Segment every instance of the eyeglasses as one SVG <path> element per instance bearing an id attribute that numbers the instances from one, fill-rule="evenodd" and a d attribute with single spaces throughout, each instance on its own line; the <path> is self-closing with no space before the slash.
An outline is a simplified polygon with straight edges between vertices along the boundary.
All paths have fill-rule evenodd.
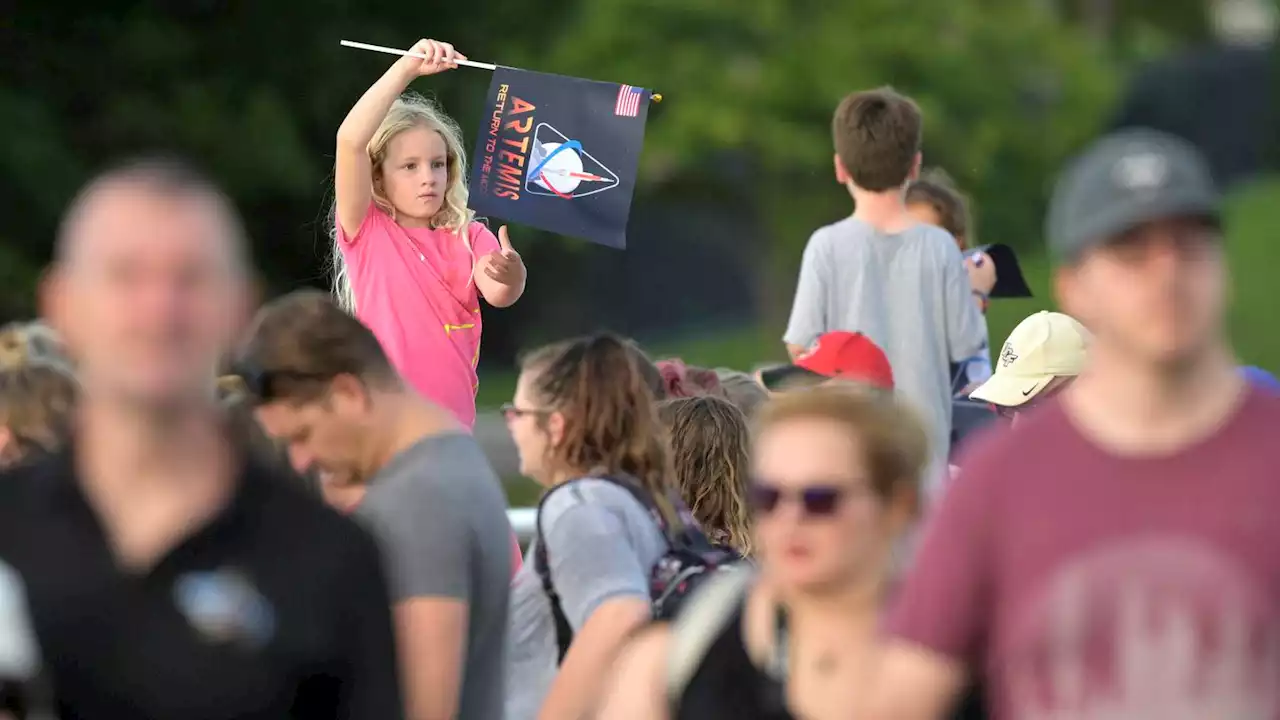
<path id="1" fill-rule="evenodd" d="M 846 492 L 842 487 L 814 485 L 800 490 L 785 490 L 773 485 L 758 482 L 750 488 L 749 495 L 752 506 L 760 514 L 769 514 L 776 510 L 784 500 L 798 502 L 807 516 L 828 516 L 834 514 Z"/>
<path id="2" fill-rule="evenodd" d="M 516 419 L 527 416 L 543 416 L 549 414 L 551 410 L 536 408 L 522 408 L 510 403 L 506 403 L 501 406 L 501 411 L 504 417 L 509 421 L 513 421 Z"/>

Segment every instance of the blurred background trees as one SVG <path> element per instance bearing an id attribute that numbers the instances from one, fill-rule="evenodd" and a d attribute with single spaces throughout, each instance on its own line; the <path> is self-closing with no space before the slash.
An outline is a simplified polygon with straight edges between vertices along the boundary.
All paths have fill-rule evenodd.
<path id="1" fill-rule="evenodd" d="M 15 4 L 0 21 L 0 208 L 6 221 L 0 229 L 0 310 L 9 319 L 33 312 L 33 288 L 48 257 L 61 209 L 87 175 L 108 160 L 140 149 L 174 149 L 197 157 L 226 185 L 248 218 L 260 267 L 270 293 L 325 283 L 333 133 L 347 109 L 392 58 L 338 47 L 342 37 L 407 48 L 419 35 L 447 39 L 475 59 L 656 88 L 666 99 L 651 108 L 639 196 L 624 254 L 516 227 L 512 237 L 531 268 L 530 294 L 513 309 L 487 315 L 483 378 L 499 377 L 520 346 L 605 324 L 703 363 L 747 365 L 776 356 L 802 246 L 814 229 L 850 211 L 849 198 L 832 180 L 829 117 L 837 101 L 851 90 L 889 84 L 917 98 L 926 113 L 926 163 L 944 166 L 974 197 L 980 241 L 1003 241 L 1019 249 L 1040 298 L 997 303 L 991 318 L 996 343 L 1024 315 L 1047 305 L 1047 268 L 1040 256 L 1042 211 L 1056 167 L 1113 118 L 1129 76 L 1144 63 L 1211 43 L 1214 25 L 1204 0 L 857 0 L 552 0 L 416 4 L 343 0 L 142 4 L 51 2 Z M 1241 189 L 1232 224 L 1238 303 L 1234 326 L 1245 359 L 1280 370 L 1280 344 L 1268 326 L 1279 301 L 1264 272 L 1277 265 L 1278 187 L 1254 181 Z M 489 78 L 486 72 L 465 68 L 414 87 L 437 97 L 470 132 Z"/>

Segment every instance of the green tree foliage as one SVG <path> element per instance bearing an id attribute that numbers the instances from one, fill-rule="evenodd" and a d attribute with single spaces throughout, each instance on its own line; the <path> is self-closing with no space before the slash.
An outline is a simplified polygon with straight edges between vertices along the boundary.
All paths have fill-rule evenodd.
<path id="1" fill-rule="evenodd" d="M 833 179 L 830 117 L 837 103 L 849 92 L 888 84 L 914 97 L 925 111 L 925 163 L 944 166 L 975 199 L 979 238 L 1039 250 L 1042 215 L 1049 182 L 1062 160 L 1096 130 L 1120 80 L 1101 44 L 1056 15 L 1046 4 L 1020 0 L 961 2 L 956 0 L 831 2 L 821 0 L 602 0 L 580 4 L 531 67 L 657 88 L 665 100 L 651 109 L 642 176 L 654 194 L 699 192 L 713 197 L 716 183 L 737 186 L 734 212 L 753 212 L 764 242 L 742 246 L 756 275 L 757 302 L 770 329 L 783 322 L 803 245 L 814 229 L 850 212 L 850 199 Z"/>
<path id="2" fill-rule="evenodd" d="M 0 260 L 6 291 L 0 294 L 0 316 L 31 313 L 34 281 L 48 257 L 58 217 L 75 190 L 102 164 L 136 151 L 171 150 L 195 157 L 229 190 L 244 211 L 255 239 L 255 252 L 272 291 L 319 279 L 325 253 L 324 232 L 334 132 L 353 101 L 394 60 L 389 56 L 340 48 L 343 37 L 405 48 L 421 36 L 447 37 L 474 57 L 498 56 L 512 37 L 528 42 L 560 21 L 559 8 L 551 7 L 535 12 L 516 0 L 488 0 L 481 11 L 464 4 L 372 4 L 335 0 L 278 2 L 137 4 L 123 11 L 111 4 L 70 8 L 64 3 L 20 3 L 0 21 L 0 50 L 6 59 L 0 90 L 0 203 L 6 222 Z M 488 81 L 481 71 L 463 70 L 417 88 L 437 96 L 469 127 Z"/>
<path id="3" fill-rule="evenodd" d="M 1026 246 L 1036 245 L 1046 179 L 1067 153 L 1089 135 L 1114 92 L 1115 74 L 1096 46 L 1033 3 L 1022 0 L 905 3 L 893 0 L 833 3 L 816 0 L 619 0 L 583 4 L 571 23 L 562 30 L 546 63 L 549 69 L 652 86 L 664 94 L 648 137 L 646 168 L 655 179 L 704 163 L 726 148 L 749 153 L 765 176 L 785 178 L 781 186 L 767 179 L 754 184 L 764 192 L 797 195 L 820 188 L 845 204 L 831 188 L 830 114 L 842 96 L 854 90 L 890 84 L 918 99 L 926 115 L 926 162 L 942 164 L 976 195 L 988 237 Z M 781 251 L 792 256 L 806 236 L 802 228 L 789 228 Z M 796 208 L 792 196 L 779 209 Z"/>

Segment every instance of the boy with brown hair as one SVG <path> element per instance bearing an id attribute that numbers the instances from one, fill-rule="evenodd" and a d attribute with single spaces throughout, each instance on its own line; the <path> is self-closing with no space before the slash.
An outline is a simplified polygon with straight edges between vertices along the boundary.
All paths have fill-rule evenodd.
<path id="1" fill-rule="evenodd" d="M 934 462 L 928 478 L 931 483 L 943 478 L 951 425 L 951 364 L 974 356 L 983 347 L 984 327 L 979 306 L 996 281 L 992 264 L 966 264 L 953 237 L 941 228 L 919 223 L 907 210 L 904 198 L 906 185 L 918 175 L 921 164 L 922 117 L 913 100 L 887 87 L 850 94 L 837 107 L 833 122 L 835 179 L 850 192 L 856 210 L 851 216 L 816 230 L 804 251 L 792 312 L 784 339 L 792 358 L 806 351 L 819 336 L 830 331 L 862 332 L 885 351 L 892 367 L 897 389 L 923 415 L 930 432 Z"/>

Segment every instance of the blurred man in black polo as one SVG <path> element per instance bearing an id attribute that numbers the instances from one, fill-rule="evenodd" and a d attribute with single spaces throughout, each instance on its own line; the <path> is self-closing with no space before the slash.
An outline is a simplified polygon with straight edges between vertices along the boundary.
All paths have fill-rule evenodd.
<path id="1" fill-rule="evenodd" d="M 103 174 L 82 191 L 65 218 L 41 304 L 78 364 L 84 395 L 70 449 L 0 477 L 0 557 L 18 570 L 26 584 L 37 637 L 62 717 L 130 719 L 402 718 L 388 597 L 375 542 L 355 525 L 252 460 L 232 441 L 216 403 L 214 371 L 245 317 L 250 296 L 242 228 L 228 201 L 210 182 L 181 163 L 143 160 Z"/>

